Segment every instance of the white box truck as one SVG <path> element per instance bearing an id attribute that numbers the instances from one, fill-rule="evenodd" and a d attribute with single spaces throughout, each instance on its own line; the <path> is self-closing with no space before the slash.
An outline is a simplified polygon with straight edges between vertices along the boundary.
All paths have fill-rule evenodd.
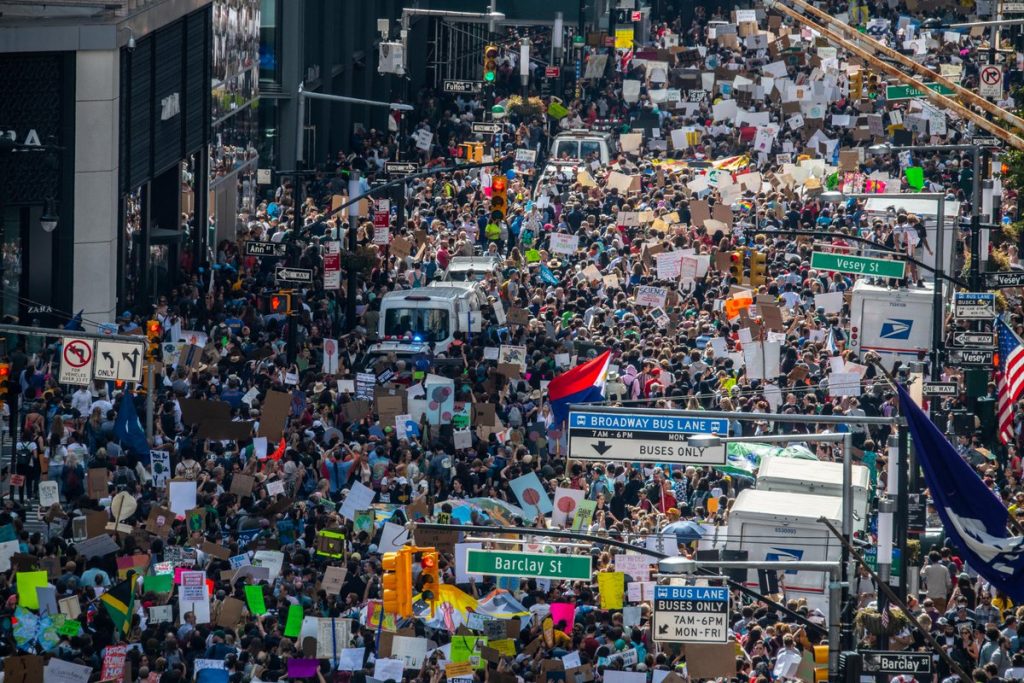
<path id="1" fill-rule="evenodd" d="M 918 360 L 920 354 L 929 352 L 932 346 L 932 326 L 933 290 L 930 285 L 922 288 L 894 289 L 871 285 L 863 281 L 856 281 L 852 291 L 848 347 L 861 357 L 869 351 L 877 353 L 881 358 L 883 366 L 891 370 L 896 360 L 907 362 Z"/>
<path id="2" fill-rule="evenodd" d="M 760 490 L 802 494 L 821 495 L 842 499 L 843 491 L 843 464 L 839 463 L 770 456 L 766 456 L 761 459 L 756 480 L 756 488 Z M 869 469 L 861 465 L 853 465 L 851 469 L 852 481 L 853 522 L 855 530 L 863 530 L 867 522 L 869 482 Z"/>
<path id="3" fill-rule="evenodd" d="M 727 549 L 748 551 L 748 561 L 839 561 L 841 553 L 841 544 L 825 525 L 817 521 L 821 516 L 830 520 L 837 528 L 841 526 L 841 499 L 830 496 L 752 489 L 746 489 L 738 494 L 729 516 Z M 828 573 L 790 570 L 780 575 L 780 589 L 784 589 L 786 599 L 806 598 L 808 606 L 819 609 L 827 618 L 829 612 Z M 752 570 L 748 572 L 747 585 L 756 589 L 759 584 L 756 570 Z"/>

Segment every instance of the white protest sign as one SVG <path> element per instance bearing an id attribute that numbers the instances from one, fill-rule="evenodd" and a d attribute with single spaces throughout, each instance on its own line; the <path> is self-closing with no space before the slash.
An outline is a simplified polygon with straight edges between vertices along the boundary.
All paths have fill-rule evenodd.
<path id="1" fill-rule="evenodd" d="M 637 305 L 660 308 L 664 307 L 667 296 L 667 290 L 661 287 L 642 285 L 637 288 L 636 301 Z"/>

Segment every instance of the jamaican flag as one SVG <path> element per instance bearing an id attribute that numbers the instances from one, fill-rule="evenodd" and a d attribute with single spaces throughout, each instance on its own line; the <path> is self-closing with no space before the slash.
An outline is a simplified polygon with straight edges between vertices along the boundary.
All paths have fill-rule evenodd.
<path id="1" fill-rule="evenodd" d="M 131 625 L 131 617 L 134 611 L 133 602 L 132 577 L 127 579 L 103 594 L 100 599 L 113 621 L 118 632 L 122 635 L 127 635 Z"/>

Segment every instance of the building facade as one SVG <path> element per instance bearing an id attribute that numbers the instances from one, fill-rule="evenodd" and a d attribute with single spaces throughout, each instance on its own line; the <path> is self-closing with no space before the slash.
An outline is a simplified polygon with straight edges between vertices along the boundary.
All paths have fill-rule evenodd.
<path id="1" fill-rule="evenodd" d="M 115 320 L 119 309 L 149 306 L 153 293 L 180 280 L 180 266 L 194 264 L 205 255 L 207 236 L 186 215 L 206 216 L 211 118 L 212 0 L 69 0 L 56 6 L 10 0 L 0 3 L 0 125 L 19 147 L 0 161 L 0 211 L 3 232 L 2 313 L 24 322 L 58 326 L 79 309 L 91 324 Z M 46 207 L 54 207 L 59 220 L 52 233 L 41 229 L 40 220 Z M 52 152 L 33 150 L 33 146 L 55 146 Z"/>

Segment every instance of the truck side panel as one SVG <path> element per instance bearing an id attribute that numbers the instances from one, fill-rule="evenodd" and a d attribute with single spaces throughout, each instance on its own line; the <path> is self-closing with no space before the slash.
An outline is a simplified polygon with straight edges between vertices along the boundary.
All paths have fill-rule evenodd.
<path id="1" fill-rule="evenodd" d="M 839 546 L 827 531 L 812 527 L 780 524 L 776 525 L 766 522 L 742 521 L 739 531 L 739 549 L 748 551 L 748 561 L 822 561 L 839 559 Z M 784 587 L 786 599 L 807 598 L 808 604 L 828 615 L 828 574 L 820 572 L 796 571 L 792 570 L 780 575 L 780 588 Z M 748 571 L 747 585 L 756 588 L 759 584 L 757 571 Z M 732 531 L 735 521 L 730 521 L 730 536 Z"/>
<path id="2" fill-rule="evenodd" d="M 929 303 L 909 300 L 896 296 L 881 298 L 854 293 L 851 328 L 856 328 L 857 340 L 851 339 L 851 347 L 860 354 L 870 351 L 878 352 L 890 367 L 895 359 L 909 360 L 917 358 L 919 352 L 927 352 L 931 345 L 931 307 Z"/>

